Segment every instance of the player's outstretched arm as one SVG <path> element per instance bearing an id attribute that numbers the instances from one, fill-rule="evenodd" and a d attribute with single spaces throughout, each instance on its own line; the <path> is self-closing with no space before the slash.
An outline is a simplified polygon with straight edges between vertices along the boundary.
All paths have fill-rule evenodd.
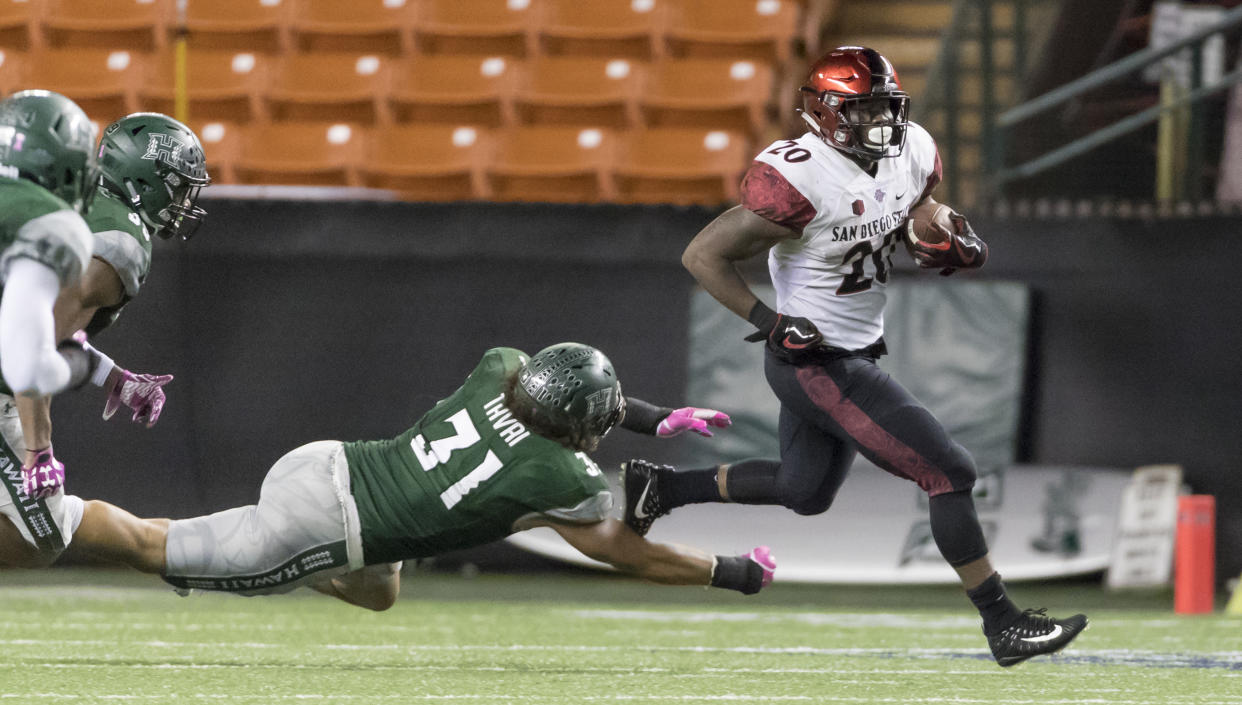
<path id="1" fill-rule="evenodd" d="M 714 556 L 694 547 L 651 542 L 640 536 L 619 520 L 609 518 L 597 523 L 582 525 L 548 523 L 568 543 L 588 557 L 611 565 L 618 569 L 657 583 L 672 585 L 705 585 L 736 590 L 748 594 L 756 593 L 772 581 L 776 565 L 766 547 L 758 547 L 745 556 Z"/>
<path id="2" fill-rule="evenodd" d="M 101 307 L 116 306 L 124 300 L 124 287 L 115 269 L 103 259 L 95 258 L 91 260 L 78 285 L 64 289 L 56 300 L 54 312 L 58 339 L 65 340 L 61 345 L 61 352 L 73 366 L 75 352 L 83 354 L 86 375 L 95 384 L 109 391 L 102 417 L 108 419 L 123 405 L 132 410 L 132 421 L 151 427 L 157 422 L 165 402 L 165 394 L 162 387 L 172 381 L 172 375 L 135 374 L 118 366 L 110 357 L 89 344 L 82 329 L 86 327 Z"/>
<path id="3" fill-rule="evenodd" d="M 713 435 L 709 427 L 725 428 L 731 425 L 731 419 L 727 414 L 713 409 L 686 407 L 675 409 L 657 406 L 633 397 L 626 397 L 625 414 L 621 422 L 621 427 L 633 432 L 665 438 L 675 436 L 687 431 L 709 437 Z"/>
<path id="4" fill-rule="evenodd" d="M 58 348 L 80 379 L 79 386 L 89 379 L 95 385 L 109 390 L 102 417 L 109 420 L 122 405 L 133 411 L 131 420 L 137 423 L 143 423 L 149 428 L 157 422 L 167 399 L 163 387 L 175 378 L 171 375 L 137 374 L 121 368 L 106 354 L 89 344 L 83 331 L 77 331 L 70 340 L 63 343 Z"/>

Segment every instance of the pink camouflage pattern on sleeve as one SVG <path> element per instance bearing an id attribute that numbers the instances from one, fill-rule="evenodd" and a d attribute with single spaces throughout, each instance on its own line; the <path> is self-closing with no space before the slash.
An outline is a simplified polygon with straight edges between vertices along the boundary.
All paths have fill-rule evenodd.
<path id="1" fill-rule="evenodd" d="M 809 222 L 815 217 L 817 211 L 807 198 L 794 187 L 778 170 L 767 163 L 755 161 L 744 177 L 741 184 L 741 204 L 749 210 L 771 222 L 784 226 L 801 233 Z"/>

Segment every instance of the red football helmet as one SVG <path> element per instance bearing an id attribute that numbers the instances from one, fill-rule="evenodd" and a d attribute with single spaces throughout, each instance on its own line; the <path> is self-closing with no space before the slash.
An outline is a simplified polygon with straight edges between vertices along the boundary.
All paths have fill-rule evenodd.
<path id="1" fill-rule="evenodd" d="M 904 146 L 908 117 L 909 97 L 901 88 L 897 73 L 890 61 L 874 50 L 856 45 L 835 48 L 812 64 L 808 75 L 800 89 L 803 99 L 802 117 L 827 144 L 844 152 L 871 160 L 900 155 Z"/>

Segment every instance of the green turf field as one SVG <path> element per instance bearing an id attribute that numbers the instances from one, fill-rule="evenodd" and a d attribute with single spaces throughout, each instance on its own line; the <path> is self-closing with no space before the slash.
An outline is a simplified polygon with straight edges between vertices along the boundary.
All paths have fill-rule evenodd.
<path id="1" fill-rule="evenodd" d="M 407 575 L 401 601 L 387 613 L 370 613 L 303 590 L 290 596 L 248 599 L 224 595 L 175 596 L 157 581 L 126 573 L 80 569 L 0 572 L 0 703 L 766 703 L 1197 704 L 1242 703 L 1242 619 L 1219 616 L 1187 618 L 1172 615 L 1167 594 L 1125 598 L 1104 594 L 1093 582 L 1013 587 L 1024 606 L 1046 599 L 1057 615 L 1079 606 L 1092 617 L 1092 626 L 1066 654 L 1003 670 L 991 662 L 971 608 L 955 588 L 903 589 L 784 585 L 752 598 L 695 588 L 662 588 L 608 576 L 505 576 Z"/>

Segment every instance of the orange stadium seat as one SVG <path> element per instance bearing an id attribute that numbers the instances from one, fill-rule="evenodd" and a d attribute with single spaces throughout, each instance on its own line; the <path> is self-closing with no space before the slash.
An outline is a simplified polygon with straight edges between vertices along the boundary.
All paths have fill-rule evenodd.
<path id="1" fill-rule="evenodd" d="M 414 10 L 413 2 L 405 0 L 353 0 L 346 2 L 339 0 L 297 0 L 290 26 L 295 47 L 301 51 L 376 52 L 395 55 L 414 51 L 412 30 Z"/>
<path id="2" fill-rule="evenodd" d="M 540 57 L 529 62 L 514 99 L 515 110 L 521 122 L 528 124 L 561 124 L 621 128 L 639 124 L 636 100 L 646 67 L 644 63 L 626 59 L 606 59 L 590 57 Z"/>
<path id="3" fill-rule="evenodd" d="M 681 128 L 650 128 L 630 131 L 624 135 L 619 148 L 614 174 L 618 201 L 633 203 L 664 203 L 716 205 L 737 199 L 739 181 L 749 161 L 746 141 L 741 134 L 701 129 Z"/>
<path id="4" fill-rule="evenodd" d="M 288 55 L 275 59 L 265 97 L 268 112 L 271 119 L 295 121 L 335 121 L 371 124 L 387 122 L 389 118 L 386 98 L 388 89 L 389 59 L 383 55 L 368 54 L 308 53 Z"/>
<path id="5" fill-rule="evenodd" d="M 266 79 L 268 57 L 262 54 L 228 51 L 189 51 L 187 55 L 186 87 L 189 100 L 188 106 L 191 119 L 229 120 L 244 122 L 262 119 L 266 113 L 261 98 Z M 143 84 L 139 92 L 142 108 L 173 115 L 175 98 L 174 79 L 175 58 L 170 50 L 156 55 L 148 62 Z"/>
<path id="6" fill-rule="evenodd" d="M 651 126 L 711 127 L 716 129 L 745 130 L 756 137 L 767 123 L 767 106 L 771 99 L 772 87 L 772 70 L 768 65 L 748 60 L 706 59 L 666 59 L 652 67 L 645 89 L 639 100 L 644 120 Z"/>
<path id="7" fill-rule="evenodd" d="M 596 0 L 590 3 L 579 0 L 543 0 L 537 34 L 542 52 L 555 55 L 595 56 L 609 58 L 623 57 L 648 60 L 657 55 L 662 47 L 660 39 L 665 0 Z"/>
<path id="8" fill-rule="evenodd" d="M 191 119 L 189 125 L 199 137 L 205 153 L 207 170 L 213 184 L 232 184 L 238 182 L 234 172 L 235 164 L 240 153 L 241 129 L 239 125 L 227 121 L 197 120 Z"/>
<path id="9" fill-rule="evenodd" d="M 99 48 L 124 48 L 134 51 L 149 51 L 165 45 L 173 15 L 175 0 L 45 0 L 40 21 L 44 41 L 52 47 Z"/>
<path id="10" fill-rule="evenodd" d="M 291 122 L 244 126 L 241 131 L 239 151 L 234 167 L 238 182 L 246 184 L 359 186 L 356 170 L 362 149 L 363 136 L 358 126 L 345 123 L 305 122 Z"/>
<path id="11" fill-rule="evenodd" d="M 85 49 L 45 49 L 28 53 L 25 63 L 24 79 L 25 87 L 46 89 L 62 93 L 77 102 L 87 114 L 106 125 L 117 117 L 138 110 L 137 89 L 142 79 L 144 55 L 138 52 L 89 48 Z"/>
<path id="12" fill-rule="evenodd" d="M 435 125 L 412 124 L 372 129 L 359 170 L 363 185 L 398 192 L 405 200 L 450 201 L 479 198 L 485 189 L 482 179 L 482 168 L 490 143 L 488 130 L 471 126 Z"/>
<path id="13" fill-rule="evenodd" d="M 533 40 L 530 28 L 534 20 L 532 7 L 533 0 L 420 0 L 416 14 L 415 35 L 419 51 L 427 53 L 448 53 L 525 56 Z"/>
<path id="14" fill-rule="evenodd" d="M 486 169 L 491 200 L 510 201 L 570 202 L 594 202 L 612 199 L 612 188 L 607 176 L 613 156 L 615 139 L 611 131 L 597 128 L 547 127 L 530 127 L 505 128 L 497 134 L 494 154 Z"/>
<path id="15" fill-rule="evenodd" d="M 42 37 L 37 20 L 38 5 L 27 0 L 0 0 L 0 47 L 7 49 L 26 50 L 42 47 Z"/>
<path id="16" fill-rule="evenodd" d="M 677 56 L 747 58 L 758 61 L 783 62 L 789 58 L 793 39 L 798 31 L 799 3 L 794 0 L 678 0 L 670 5 L 664 39 L 668 51 Z"/>
<path id="17" fill-rule="evenodd" d="M 24 83 L 24 62 L 25 58 L 23 53 L 9 49 L 0 49 L 0 96 L 5 96 L 26 87 Z"/>
<path id="18" fill-rule="evenodd" d="M 498 56 L 491 57 L 446 55 L 412 57 L 398 61 L 394 67 L 389 96 L 391 111 L 397 122 L 430 122 L 452 124 L 473 124 L 493 127 L 512 123 L 512 92 L 521 70 L 521 62 Z"/>
<path id="19" fill-rule="evenodd" d="M 186 24 L 191 49 L 211 49 L 274 53 L 285 51 L 289 46 L 288 26 L 292 4 L 291 0 L 191 0 L 187 5 Z"/>

